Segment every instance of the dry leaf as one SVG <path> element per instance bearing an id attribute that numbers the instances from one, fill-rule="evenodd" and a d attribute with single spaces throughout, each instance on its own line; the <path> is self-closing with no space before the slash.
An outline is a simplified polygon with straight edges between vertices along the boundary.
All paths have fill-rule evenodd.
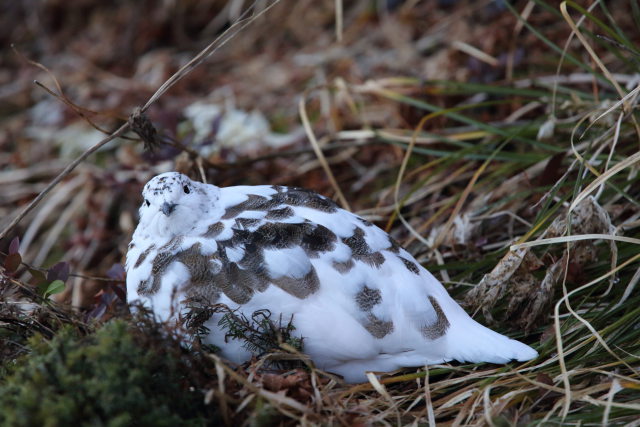
<path id="1" fill-rule="evenodd" d="M 571 243 L 569 254 L 564 250 L 559 259 L 552 254 L 559 249 L 566 249 L 566 245 L 545 247 L 546 251 L 539 259 L 528 247 L 508 252 L 490 273 L 486 274 L 477 286 L 468 293 L 465 303 L 473 310 L 480 309 L 487 320 L 492 323 L 507 323 L 516 325 L 527 332 L 545 321 L 552 303 L 557 286 L 564 278 L 565 268 L 568 264 L 567 280 L 571 282 L 579 281 L 584 266 L 597 261 L 598 255 L 594 240 L 584 240 Z M 570 225 L 571 234 L 613 233 L 614 229 L 607 213 L 592 196 L 579 204 L 570 215 L 570 222 L 567 221 L 567 215 L 563 214 L 554 220 L 542 237 L 546 238 L 562 236 L 567 233 Z M 541 279 L 531 273 L 545 265 L 540 259 L 557 259 L 553 264 L 547 266 L 545 276 Z M 499 319 L 495 319 L 491 313 L 492 309 L 502 301 L 506 302 L 506 309 L 502 311 Z M 611 241 L 612 256 L 617 253 L 615 242 Z"/>

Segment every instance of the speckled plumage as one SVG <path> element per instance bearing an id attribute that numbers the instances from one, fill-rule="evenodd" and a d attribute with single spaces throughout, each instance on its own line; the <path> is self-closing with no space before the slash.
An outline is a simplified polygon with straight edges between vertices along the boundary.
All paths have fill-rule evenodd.
<path id="1" fill-rule="evenodd" d="M 170 172 L 155 177 L 144 186 L 139 224 L 134 233 L 127 255 L 127 289 L 129 301 L 140 300 L 151 308 L 161 320 L 169 320 L 184 309 L 181 301 L 196 296 L 212 304 L 222 303 L 249 316 L 258 309 L 269 309 L 274 316 L 293 317 L 296 334 L 304 338 L 304 349 L 320 368 L 343 375 L 348 382 L 364 381 L 366 371 L 389 371 L 402 367 L 422 366 L 451 360 L 504 363 L 514 359 L 522 361 L 537 357 L 534 349 L 490 330 L 471 319 L 434 277 L 382 230 L 359 217 L 340 208 L 332 200 L 307 190 L 277 186 L 241 186 L 222 188 L 193 181 L 180 173 Z M 215 315 L 206 323 L 211 331 L 206 340 L 222 349 L 222 355 L 235 362 L 245 361 L 252 355 L 238 341 L 225 342 L 224 332 L 218 328 L 219 315 Z"/>

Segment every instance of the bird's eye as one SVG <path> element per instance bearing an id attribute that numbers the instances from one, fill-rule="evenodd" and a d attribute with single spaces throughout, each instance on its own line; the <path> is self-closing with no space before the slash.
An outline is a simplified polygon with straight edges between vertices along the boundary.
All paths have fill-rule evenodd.
<path id="1" fill-rule="evenodd" d="M 188 186 L 186 184 L 183 188 L 183 191 L 187 194 L 191 193 L 190 192 L 190 190 Z"/>
<path id="2" fill-rule="evenodd" d="M 144 201 L 147 206 L 150 206 L 150 203 L 146 198 L 145 201 Z"/>

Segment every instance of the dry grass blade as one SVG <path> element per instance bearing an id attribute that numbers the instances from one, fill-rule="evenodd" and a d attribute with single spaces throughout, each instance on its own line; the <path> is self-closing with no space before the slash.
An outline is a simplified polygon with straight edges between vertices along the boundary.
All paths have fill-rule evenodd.
<path id="1" fill-rule="evenodd" d="M 295 415 L 284 408 L 288 407 L 296 410 L 303 414 L 309 412 L 308 408 L 297 401 L 286 396 L 268 391 L 253 384 L 246 378 L 242 376 L 233 370 L 222 360 L 216 354 L 211 354 L 207 355 L 225 372 L 225 374 L 232 378 L 245 387 L 255 393 L 269 400 L 281 409 L 285 413 L 293 418 L 299 418 L 299 416 Z"/>
<path id="2" fill-rule="evenodd" d="M 424 386 L 425 392 L 425 396 L 424 396 L 427 408 L 427 416 L 429 426 L 434 427 L 437 425 L 436 423 L 433 405 L 431 397 L 431 393 L 429 379 L 429 371 L 428 366 L 425 366 L 425 382 Z"/>
<path id="3" fill-rule="evenodd" d="M 4 238 L 26 215 L 42 201 L 51 190 L 55 187 L 79 165 L 83 162 L 92 154 L 111 141 L 125 134 L 129 128 L 129 124 L 125 123 L 118 129 L 110 135 L 84 152 L 72 162 L 57 176 L 49 183 L 45 189 L 41 192 L 0 232 L 0 239 Z"/>
<path id="4" fill-rule="evenodd" d="M 600 186 L 616 174 L 640 161 L 640 151 L 634 154 L 621 161 L 598 177 L 582 190 L 575 198 L 572 202 L 569 208 L 569 211 L 574 210 L 577 205 Z"/>
<path id="5" fill-rule="evenodd" d="M 604 117 L 608 115 L 622 105 L 624 105 L 631 98 L 635 97 L 640 91 L 640 84 L 632 90 L 615 103 L 605 111 L 595 118 L 584 131 L 583 134 L 585 133 L 594 125 Z"/>
<path id="6" fill-rule="evenodd" d="M 486 63 L 491 66 L 496 66 L 500 63 L 496 58 L 467 43 L 459 41 L 454 41 L 451 46 L 455 49 L 465 53 L 481 61 Z"/>
<path id="7" fill-rule="evenodd" d="M 606 351 L 616 359 L 620 360 L 618 356 L 612 351 L 603 339 L 597 332 L 590 323 L 576 313 L 569 303 L 569 299 L 572 295 L 583 291 L 612 275 L 626 266 L 640 259 L 640 254 L 638 254 L 604 275 L 599 277 L 592 281 L 569 292 L 566 290 L 566 272 L 563 284 L 563 297 L 557 301 L 554 307 L 554 325 L 556 336 L 556 343 L 558 351 L 558 355 L 564 388 L 565 399 L 563 403 L 563 407 L 562 418 L 565 419 L 569 412 L 572 396 L 571 388 L 569 380 L 569 373 L 566 366 L 565 355 L 560 322 L 559 309 L 563 302 L 567 307 L 572 315 L 588 328 L 592 334 L 599 342 Z M 625 362 L 623 362 L 630 370 L 635 372 L 635 370 Z M 565 272 L 568 271 L 565 267 Z"/>
<path id="8" fill-rule="evenodd" d="M 625 99 L 625 93 L 608 69 L 602 62 L 580 30 L 578 28 L 571 18 L 567 10 L 567 3 L 571 3 L 574 7 L 578 6 L 571 2 L 563 1 L 560 5 L 560 9 L 563 16 L 572 29 L 574 33 L 578 38 L 593 60 L 615 88 L 621 98 Z M 637 133 L 640 137 L 640 126 L 637 122 L 636 118 L 632 115 L 631 118 L 634 124 Z M 627 102 L 623 102 L 623 108 L 626 114 L 631 112 L 631 105 Z"/>
<path id="9" fill-rule="evenodd" d="M 560 9 L 563 16 L 571 28 L 573 32 L 578 38 L 593 60 L 598 66 L 603 73 L 608 78 L 610 83 L 614 86 L 620 97 L 624 98 L 625 93 L 614 78 L 607 68 L 602 62 L 598 55 L 597 55 L 567 11 L 567 1 L 563 1 L 560 5 Z M 625 103 L 624 109 L 628 112 L 631 107 Z"/>
<path id="10" fill-rule="evenodd" d="M 418 124 L 413 133 L 409 144 L 404 155 L 396 180 L 393 193 L 394 197 L 394 207 L 396 214 L 407 229 L 411 232 L 413 236 L 424 244 L 430 246 L 428 242 L 413 228 L 400 212 L 401 207 L 399 197 L 400 187 L 410 158 L 414 147 L 415 147 L 417 135 L 418 135 L 428 120 L 439 114 L 435 113 L 424 115 Z"/>
<path id="11" fill-rule="evenodd" d="M 219 398 L 222 414 L 224 420 L 226 425 L 231 425 L 230 412 L 229 405 L 227 399 L 227 394 L 225 388 L 225 371 L 223 362 L 217 358 L 213 358 L 215 364 L 215 368 L 218 381 L 218 388 Z"/>
<path id="12" fill-rule="evenodd" d="M 306 98 L 304 95 L 300 100 L 298 106 L 298 111 L 307 135 L 314 151 L 334 190 L 339 201 L 343 208 L 350 211 L 351 210 L 350 206 L 338 184 L 332 171 L 316 138 L 310 123 L 306 110 Z"/>
<path id="13" fill-rule="evenodd" d="M 273 0 L 273 2 L 261 10 L 255 15 L 248 18 L 246 17 L 253 9 L 257 1 L 254 2 L 252 7 L 247 8 L 242 14 L 234 23 L 202 50 L 192 59 L 175 73 L 166 81 L 165 81 L 143 106 L 140 111 L 144 112 L 165 93 L 174 85 L 206 60 L 211 54 L 231 40 L 257 19 L 262 16 L 274 6 L 280 2 L 280 0 Z"/>
<path id="14" fill-rule="evenodd" d="M 335 26 L 336 38 L 339 43 L 342 42 L 344 28 L 343 30 L 344 23 L 343 20 L 343 13 L 344 13 L 342 0 L 335 0 L 335 4 L 336 18 Z"/>
<path id="15" fill-rule="evenodd" d="M 544 245 L 548 245 L 560 243 L 565 243 L 574 241 L 591 240 L 609 240 L 630 243 L 640 245 L 640 239 L 633 238 L 622 236 L 603 234 L 586 234 L 582 235 L 573 235 L 562 237 L 547 238 L 523 243 L 514 244 L 509 248 L 512 252 L 523 248 L 527 248 Z"/>

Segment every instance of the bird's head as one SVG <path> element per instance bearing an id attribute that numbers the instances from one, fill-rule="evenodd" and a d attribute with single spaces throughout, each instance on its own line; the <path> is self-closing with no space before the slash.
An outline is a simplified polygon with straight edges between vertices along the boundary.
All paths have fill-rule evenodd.
<path id="1" fill-rule="evenodd" d="M 151 233 L 160 237 L 164 236 L 169 237 L 185 234 L 194 229 L 199 221 L 204 218 L 208 218 L 214 213 L 219 192 L 217 187 L 193 181 L 183 174 L 176 172 L 168 172 L 154 177 L 145 185 L 142 192 L 143 202 L 139 210 L 140 216 L 139 226 Z"/>

